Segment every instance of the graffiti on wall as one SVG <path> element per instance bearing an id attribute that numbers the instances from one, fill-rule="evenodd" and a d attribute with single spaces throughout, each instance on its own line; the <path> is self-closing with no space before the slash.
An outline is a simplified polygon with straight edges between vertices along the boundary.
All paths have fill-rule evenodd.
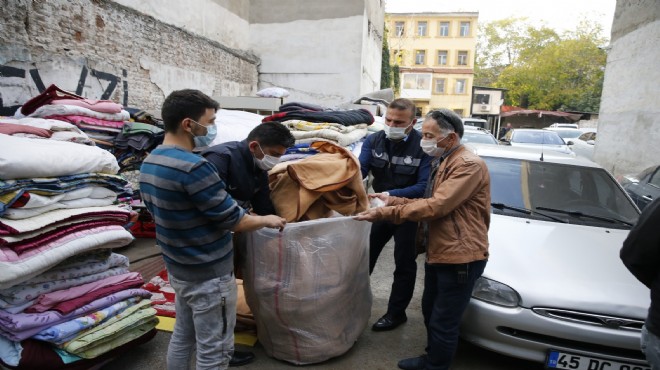
<path id="1" fill-rule="evenodd" d="M 128 102 L 128 87 L 126 70 L 122 70 L 121 77 L 113 73 L 89 67 L 85 64 L 55 61 L 35 65 L 31 63 L 11 63 L 0 66 L 0 115 L 12 116 L 23 103 L 42 92 L 51 84 L 55 84 L 61 88 L 87 98 L 98 99 L 109 99 L 116 94 L 119 88 L 119 100 L 125 107 Z"/>

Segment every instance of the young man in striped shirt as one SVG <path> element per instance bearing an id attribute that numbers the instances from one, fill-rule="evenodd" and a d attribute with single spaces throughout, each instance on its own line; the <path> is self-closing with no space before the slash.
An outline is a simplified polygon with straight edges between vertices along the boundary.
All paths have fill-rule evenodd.
<path id="1" fill-rule="evenodd" d="M 284 228 L 285 220 L 275 215 L 257 216 L 247 214 L 228 194 L 214 166 L 192 151 L 196 147 L 207 146 L 215 136 L 215 117 L 219 104 L 198 90 L 179 90 L 170 94 L 163 103 L 162 116 L 165 127 L 164 142 L 150 153 L 141 166 L 140 190 L 144 203 L 155 219 L 157 242 L 162 251 L 171 284 L 175 291 L 177 319 L 168 349 L 167 369 L 188 369 L 193 349 L 197 349 L 197 369 L 227 369 L 233 353 L 236 312 L 236 285 L 233 273 L 233 251 L 231 231 L 252 231 L 263 227 Z"/>

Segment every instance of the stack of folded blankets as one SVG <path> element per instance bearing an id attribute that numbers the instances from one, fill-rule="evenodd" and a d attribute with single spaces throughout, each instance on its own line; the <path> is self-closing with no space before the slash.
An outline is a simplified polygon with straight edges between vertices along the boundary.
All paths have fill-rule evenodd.
<path id="1" fill-rule="evenodd" d="M 328 110 L 324 108 L 304 103 L 292 102 L 283 105 L 279 108 L 280 112 L 264 118 L 263 122 L 277 121 L 282 123 L 290 129 L 292 134 L 296 140 L 296 144 L 307 144 L 319 141 L 327 141 L 353 151 L 358 143 L 368 134 L 368 127 L 375 121 L 373 116 L 367 109 L 347 110 Z"/>
<path id="2" fill-rule="evenodd" d="M 48 139 L 36 134 L 39 138 L 0 134 L 0 275 L 0 360 L 4 366 L 14 369 L 86 369 L 106 362 L 126 351 L 153 338 L 157 322 L 156 311 L 151 307 L 150 292 L 140 288 L 144 282 L 140 274 L 128 272 L 128 258 L 110 251 L 129 244 L 134 239 L 124 227 L 129 221 L 132 211 L 113 205 L 118 193 L 123 192 L 127 182 L 115 174 L 119 169 L 116 159 L 110 152 L 97 147 L 73 142 Z"/>
<path id="3" fill-rule="evenodd" d="M 25 117 L 54 119 L 71 123 L 83 130 L 96 145 L 106 149 L 112 149 L 115 138 L 122 130 L 124 122 L 130 120 L 130 114 L 118 104 L 109 100 L 99 100 L 87 99 L 61 89 L 55 85 L 51 85 L 42 93 L 26 102 L 16 114 L 17 118 Z"/>
<path id="4" fill-rule="evenodd" d="M 61 141 L 66 141 L 89 145 L 95 145 L 93 141 L 83 132 L 76 126 L 67 122 L 56 120 L 40 118 L 33 118 L 27 117 L 19 119 L 4 117 L 0 117 L 0 134 L 4 134 L 19 137 L 56 140 Z"/>
<path id="5" fill-rule="evenodd" d="M 125 123 L 120 133 L 115 139 L 113 153 L 117 157 L 120 168 L 119 174 L 129 182 L 132 191 L 127 195 L 122 197 L 121 201 L 129 204 L 136 210 L 138 214 L 137 218 L 130 228 L 130 232 L 136 237 L 151 238 L 155 238 L 155 224 L 152 217 L 143 205 L 139 190 L 139 180 L 141 164 L 151 151 L 163 141 L 164 137 L 164 130 L 154 124 L 145 122 L 132 121 Z M 141 119 L 141 114 L 134 118 L 132 113 L 131 119 Z"/>

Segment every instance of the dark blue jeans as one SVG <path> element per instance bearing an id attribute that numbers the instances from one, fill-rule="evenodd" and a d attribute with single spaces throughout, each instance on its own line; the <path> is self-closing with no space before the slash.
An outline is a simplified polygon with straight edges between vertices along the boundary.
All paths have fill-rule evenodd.
<path id="1" fill-rule="evenodd" d="M 475 282 L 482 274 L 486 265 L 487 261 L 483 260 L 460 265 L 450 264 L 425 264 L 425 282 L 422 300 L 422 310 L 427 330 L 427 370 L 449 370 L 458 343 L 460 322 L 463 314 L 468 305 Z M 459 271 L 465 271 L 465 276 L 459 277 Z"/>
<path id="2" fill-rule="evenodd" d="M 373 223 L 370 235 L 370 274 L 372 273 L 376 264 L 378 258 L 384 247 L 389 240 L 394 236 L 394 256 L 395 266 L 394 277 L 387 312 L 393 315 L 403 315 L 412 298 L 414 290 L 417 271 L 415 241 L 417 227 L 417 223 L 411 222 L 406 222 L 399 225 L 386 222 L 377 222 Z"/>

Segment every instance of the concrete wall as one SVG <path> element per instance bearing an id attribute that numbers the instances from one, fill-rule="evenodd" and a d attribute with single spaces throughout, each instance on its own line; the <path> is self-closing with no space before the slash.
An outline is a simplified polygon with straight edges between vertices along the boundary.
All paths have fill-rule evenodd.
<path id="1" fill-rule="evenodd" d="M 618 0 L 612 30 L 611 49 L 608 54 L 598 127 L 598 138 L 596 142 L 594 160 L 615 174 L 636 173 L 647 167 L 660 163 L 660 155 L 658 149 L 660 138 L 660 71 L 658 64 L 660 57 L 660 7 L 656 0 Z"/>
<path id="2" fill-rule="evenodd" d="M 295 0 L 284 0 L 276 2 L 265 0 L 252 0 L 250 11 L 250 47 L 261 60 L 259 80 L 259 89 L 274 86 L 285 88 L 292 94 L 286 100 L 308 102 L 331 106 L 355 99 L 364 93 L 379 89 L 384 6 L 379 0 L 345 0 L 341 1 L 309 0 L 302 3 Z"/>
<path id="3" fill-rule="evenodd" d="M 117 3 L 149 15 L 162 22 L 184 29 L 189 32 L 213 40 L 233 49 L 245 49 L 249 41 L 249 18 L 250 2 L 241 0 L 199 0 L 171 1 L 165 2 L 157 0 L 112 0 Z"/>
<path id="4" fill-rule="evenodd" d="M 52 83 L 87 97 L 110 99 L 124 104 L 158 112 L 165 96 L 174 90 L 184 88 L 197 88 L 211 95 L 250 95 L 256 91 L 258 59 L 251 53 L 234 49 L 221 42 L 231 38 L 219 35 L 213 40 L 203 35 L 216 28 L 210 26 L 214 22 L 201 15 L 205 27 L 195 32 L 190 32 L 143 14 L 153 2 L 141 2 L 139 11 L 110 1 L 75 0 L 61 1 L 2 0 L 0 16 L 0 114 L 12 114 L 18 106 Z M 228 9 L 234 9 L 236 23 L 245 22 L 246 13 L 241 1 L 229 1 Z M 214 7 L 214 3 L 224 3 L 219 1 L 199 1 L 185 6 Z M 187 14 L 189 23 L 195 20 L 189 16 L 204 14 L 202 7 Z M 155 12 L 163 20 L 174 15 L 171 10 L 166 13 Z"/>

